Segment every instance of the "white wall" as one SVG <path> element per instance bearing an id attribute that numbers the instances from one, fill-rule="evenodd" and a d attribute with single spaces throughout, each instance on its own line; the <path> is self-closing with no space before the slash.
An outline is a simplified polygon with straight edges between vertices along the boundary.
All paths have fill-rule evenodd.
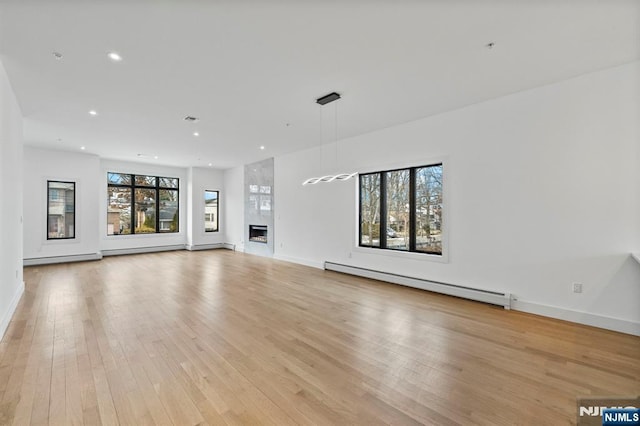
<path id="1" fill-rule="evenodd" d="M 100 164 L 99 181 L 97 188 L 99 195 L 99 206 L 95 216 L 99 218 L 100 247 L 102 251 L 107 253 L 111 250 L 124 250 L 146 248 L 157 248 L 169 246 L 187 245 L 187 220 L 190 210 L 187 203 L 188 183 L 188 176 L 187 169 L 183 168 L 102 159 Z M 179 204 L 180 213 L 179 222 L 179 233 L 136 235 L 107 235 L 107 172 L 114 172 L 130 174 L 142 174 L 176 178 L 180 179 Z"/>
<path id="2" fill-rule="evenodd" d="M 226 242 L 235 245 L 236 251 L 244 251 L 244 166 L 228 169 L 224 171 L 224 190 L 225 194 L 224 198 L 225 202 L 221 206 L 222 221 L 224 221 L 224 230 L 226 238 Z"/>
<path id="3" fill-rule="evenodd" d="M 210 244 L 217 244 L 225 242 L 225 233 L 223 232 L 225 219 L 224 215 L 218 215 L 218 226 L 219 230 L 216 232 L 205 232 L 204 225 L 204 211 L 205 207 L 204 196 L 204 191 L 207 190 L 219 191 L 219 212 L 223 211 L 222 205 L 225 206 L 226 192 L 224 189 L 224 172 L 220 170 L 201 168 L 191 168 L 189 171 L 189 180 L 188 203 L 190 207 L 189 219 L 187 223 L 188 231 L 188 247 L 193 248 Z"/>
<path id="4" fill-rule="evenodd" d="M 25 192 L 31 195 L 24 200 L 25 215 L 24 256 L 29 264 L 45 263 L 57 258 L 64 260 L 99 258 L 102 254 L 117 253 L 129 251 L 160 249 L 168 247 L 175 248 L 182 246 L 200 246 L 225 242 L 225 214 L 219 218 L 220 232 L 205 233 L 203 220 L 204 202 L 202 195 L 205 189 L 220 190 L 221 213 L 225 205 L 224 174 L 221 170 L 197 168 L 189 169 L 158 165 L 101 159 L 95 155 L 47 150 L 30 147 L 26 147 L 24 160 Z M 180 224 L 178 233 L 139 235 L 107 235 L 106 207 L 108 203 L 107 196 L 107 175 L 108 171 L 115 172 L 173 177 L 180 178 Z M 76 181 L 76 239 L 46 241 L 46 184 L 47 180 Z"/>
<path id="5" fill-rule="evenodd" d="M 22 267 L 23 226 L 22 221 L 22 201 L 23 197 L 22 172 L 21 168 L 23 151 L 23 140 L 22 118 L 20 109 L 5 71 L 4 67 L 0 62 L 0 204 L 0 223 L 3 227 L 0 239 L 0 340 L 4 334 L 8 326 L 14 311 L 24 290 Z"/>
<path id="6" fill-rule="evenodd" d="M 323 173 L 318 160 L 325 154 L 318 148 L 275 158 L 276 206 L 276 257 L 317 265 L 326 260 L 466 286 L 512 292 L 518 299 L 515 308 L 640 333 L 640 266 L 629 254 L 639 248 L 640 196 L 639 161 L 640 62 L 598 72 L 339 142 L 339 171 L 369 171 L 391 167 L 426 164 L 435 158 L 447 158 L 445 165 L 449 227 L 449 261 L 445 263 L 388 255 L 381 251 L 356 251 L 356 181 L 300 186 L 303 179 Z M 572 282 L 583 283 L 584 292 L 578 295 L 571 292 Z"/>
<path id="7" fill-rule="evenodd" d="M 100 253 L 98 228 L 99 180 L 99 158 L 94 155 L 78 153 L 46 150 L 29 147 L 24 148 L 24 186 L 25 190 L 24 211 L 25 230 L 24 235 L 24 260 L 68 256 L 91 255 L 96 256 Z M 76 183 L 76 199 L 75 238 L 66 240 L 47 240 L 47 180 L 71 181 Z"/>

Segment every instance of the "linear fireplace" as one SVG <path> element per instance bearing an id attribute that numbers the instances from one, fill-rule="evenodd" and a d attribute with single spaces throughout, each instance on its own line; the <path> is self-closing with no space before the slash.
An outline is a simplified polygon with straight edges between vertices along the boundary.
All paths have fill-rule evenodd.
<path id="1" fill-rule="evenodd" d="M 253 242 L 266 243 L 268 242 L 267 235 L 268 231 L 268 227 L 265 225 L 249 225 L 249 241 Z"/>

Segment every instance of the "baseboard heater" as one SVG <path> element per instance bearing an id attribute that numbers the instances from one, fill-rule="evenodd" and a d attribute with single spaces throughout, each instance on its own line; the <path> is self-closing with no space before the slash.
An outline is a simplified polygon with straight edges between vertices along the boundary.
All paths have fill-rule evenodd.
<path id="1" fill-rule="evenodd" d="M 90 253 L 86 254 L 66 255 L 57 256 L 53 256 L 37 258 L 23 258 L 23 266 L 34 266 L 51 264 L 66 263 L 88 261 L 101 260 L 103 256 L 101 253 Z"/>
<path id="2" fill-rule="evenodd" d="M 373 279 L 425 290 L 468 299 L 501 306 L 507 309 L 511 309 L 511 294 L 462 286 L 446 283 L 407 276 L 364 268 L 324 261 L 324 269 Z"/>
<path id="3" fill-rule="evenodd" d="M 226 249 L 230 250 L 235 251 L 235 244 L 229 243 L 215 243 L 211 244 L 191 245 L 186 245 L 186 250 L 193 251 L 198 251 L 216 249 Z"/>
<path id="4" fill-rule="evenodd" d="M 185 250 L 186 248 L 185 244 L 174 244 L 176 245 L 156 246 L 140 247 L 117 249 L 102 250 L 102 254 L 104 257 L 134 254 L 143 254 L 159 252 L 170 251 Z"/>

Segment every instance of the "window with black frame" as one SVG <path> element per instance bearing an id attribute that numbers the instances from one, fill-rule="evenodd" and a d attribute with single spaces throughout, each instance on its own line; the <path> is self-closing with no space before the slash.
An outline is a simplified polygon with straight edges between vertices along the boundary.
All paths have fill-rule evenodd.
<path id="1" fill-rule="evenodd" d="M 172 233 L 179 232 L 179 178 L 177 178 L 107 172 L 108 184 L 107 235 L 149 234 L 156 233 Z"/>
<path id="2" fill-rule="evenodd" d="M 438 164 L 361 174 L 359 185 L 359 246 L 372 248 L 442 255 L 443 189 L 442 181 L 443 169 L 442 162 Z"/>
<path id="3" fill-rule="evenodd" d="M 47 240 L 62 239 L 75 239 L 75 182 L 53 181 L 47 181 Z"/>
<path id="4" fill-rule="evenodd" d="M 219 197 L 219 192 L 211 190 L 205 190 L 204 194 L 205 208 L 204 215 L 205 213 L 205 232 L 218 232 L 219 207 L 218 199 Z"/>

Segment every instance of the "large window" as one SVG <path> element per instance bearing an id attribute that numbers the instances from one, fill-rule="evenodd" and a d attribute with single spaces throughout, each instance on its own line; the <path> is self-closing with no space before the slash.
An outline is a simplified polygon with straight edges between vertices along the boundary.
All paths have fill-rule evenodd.
<path id="1" fill-rule="evenodd" d="M 47 239 L 71 239 L 75 238 L 75 182 L 47 181 Z"/>
<path id="2" fill-rule="evenodd" d="M 115 173 L 109 172 L 108 177 L 107 235 L 163 233 L 179 232 L 179 179 L 175 178 Z"/>
<path id="3" fill-rule="evenodd" d="M 219 208 L 218 199 L 219 191 L 205 190 L 204 198 L 205 204 L 205 208 L 204 212 L 205 216 L 205 232 L 218 232 L 218 224 Z"/>
<path id="4" fill-rule="evenodd" d="M 432 165 L 364 174 L 360 175 L 359 246 L 442 255 L 442 223 L 443 191 L 442 182 L 443 164 Z"/>

